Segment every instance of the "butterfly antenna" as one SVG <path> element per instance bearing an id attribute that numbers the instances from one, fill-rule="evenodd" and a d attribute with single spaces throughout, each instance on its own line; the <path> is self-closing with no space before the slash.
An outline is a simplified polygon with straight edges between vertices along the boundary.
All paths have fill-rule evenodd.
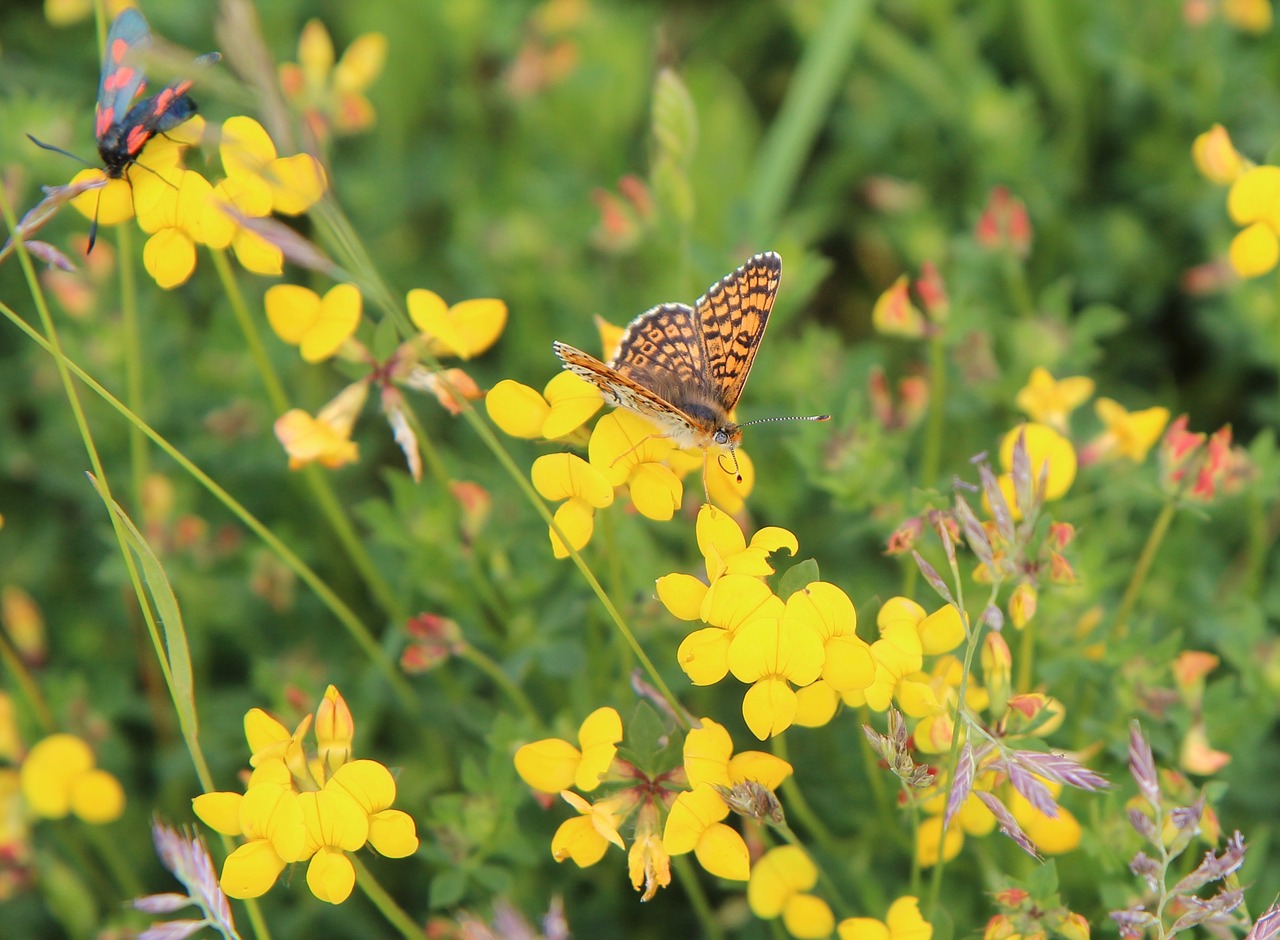
<path id="1" fill-rule="evenodd" d="M 40 148 L 66 156 L 83 164 L 92 168 L 93 164 L 81 157 L 62 148 L 41 141 L 29 133 L 25 135 L 35 144 Z"/>
<path id="2" fill-rule="evenodd" d="M 808 416 L 780 416 L 757 419 L 740 424 L 739 427 L 744 427 L 758 424 L 785 421 L 806 421 L 823 422 L 831 419 L 831 415 L 825 413 L 824 415 Z"/>

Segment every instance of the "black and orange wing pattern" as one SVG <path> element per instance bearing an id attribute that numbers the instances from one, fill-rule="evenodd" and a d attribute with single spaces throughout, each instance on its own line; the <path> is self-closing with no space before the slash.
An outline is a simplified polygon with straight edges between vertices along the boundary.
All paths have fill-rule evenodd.
<path id="1" fill-rule="evenodd" d="M 731 413 L 738 403 L 765 330 L 780 282 L 781 260 L 776 252 L 765 252 L 753 256 L 739 268 L 716 283 L 695 303 L 695 317 L 701 324 L 711 389 L 726 412 Z"/>

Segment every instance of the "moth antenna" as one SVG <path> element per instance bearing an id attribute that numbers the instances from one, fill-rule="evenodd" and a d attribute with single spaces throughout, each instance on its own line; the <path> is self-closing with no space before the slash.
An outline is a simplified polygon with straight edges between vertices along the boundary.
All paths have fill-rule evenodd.
<path id="1" fill-rule="evenodd" d="M 95 203 L 95 209 L 88 236 L 88 242 L 85 254 L 90 255 L 96 243 L 96 238 L 98 230 L 98 216 L 100 208 L 101 196 L 100 190 L 97 194 L 97 199 Z"/>
<path id="2" fill-rule="evenodd" d="M 83 164 L 92 168 L 93 164 L 81 157 L 62 148 L 41 141 L 29 133 L 25 135 L 35 144 L 40 148 L 66 156 Z"/>

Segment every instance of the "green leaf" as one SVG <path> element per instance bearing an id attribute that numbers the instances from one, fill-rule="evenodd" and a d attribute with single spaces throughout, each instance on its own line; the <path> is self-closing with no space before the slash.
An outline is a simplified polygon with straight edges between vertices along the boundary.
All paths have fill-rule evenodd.
<path id="1" fill-rule="evenodd" d="M 120 522 L 126 543 L 138 558 L 152 603 L 162 631 L 167 667 L 164 671 L 183 734 L 194 753 L 198 731 L 198 721 L 194 698 L 194 683 L 189 646 L 178 602 L 161 563 L 126 512 L 110 498 L 97 480 L 90 474 L 90 481 L 108 508 Z"/>
<path id="2" fill-rule="evenodd" d="M 776 594 L 785 601 L 790 596 L 815 581 L 820 580 L 819 567 L 815 559 L 810 558 L 796 563 L 783 573 L 779 579 Z"/>
<path id="3" fill-rule="evenodd" d="M 468 878 L 466 872 L 455 868 L 443 872 L 431 881 L 429 892 L 429 904 L 431 908 L 436 909 L 452 906 L 460 902 L 466 892 Z"/>

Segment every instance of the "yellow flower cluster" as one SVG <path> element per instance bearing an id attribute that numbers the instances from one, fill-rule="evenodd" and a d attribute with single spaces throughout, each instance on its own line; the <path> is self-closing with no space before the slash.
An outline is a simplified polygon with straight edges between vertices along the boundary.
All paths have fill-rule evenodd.
<path id="1" fill-rule="evenodd" d="M 586 547 L 593 533 L 595 512 L 611 505 L 617 496 L 625 494 L 637 512 L 651 520 L 670 521 L 684 502 L 684 478 L 700 469 L 709 501 L 733 514 L 741 509 L 755 482 L 754 464 L 741 448 L 734 449 L 735 466 L 709 458 L 700 448 L 680 449 L 649 420 L 623 408 L 602 417 L 588 434 L 583 426 L 605 405 L 599 389 L 570 372 L 560 372 L 540 391 L 512 380 L 501 381 L 485 396 L 488 415 L 506 434 L 523 439 L 541 439 L 586 448 L 587 460 L 568 452 L 544 456 L 534 463 L 531 476 L 536 489 L 547 501 L 559 503 L 549 535 L 556 558 L 567 558 L 570 552 L 564 541 L 576 551 Z M 616 343 L 617 328 L 601 322 L 601 334 L 607 349 Z"/>
<path id="2" fill-rule="evenodd" d="M 102 824 L 116 820 L 123 814 L 126 801 L 124 791 L 118 779 L 108 771 L 98 768 L 92 750 L 84 740 L 71 734 L 60 733 L 48 736 L 33 746 L 24 759 L 18 772 L 21 792 L 29 812 L 38 817 L 58 820 L 72 814 L 88 823 Z"/>
<path id="3" fill-rule="evenodd" d="M 225 861 L 218 884 L 232 898 L 256 898 L 270 889 L 287 864 L 307 861 L 307 884 L 316 897 L 333 904 L 344 902 L 355 885 L 355 869 L 347 854 L 368 845 L 385 857 L 400 858 L 413 854 L 418 846 L 415 823 L 407 813 L 390 808 L 397 792 L 394 777 L 384 765 L 369 759 L 352 760 L 355 723 L 343 697 L 330 685 L 314 715 L 307 715 L 293 733 L 277 720 L 256 707 L 244 716 L 252 769 L 245 792 L 209 792 L 193 799 L 194 812 L 215 831 L 245 840 Z M 315 750 L 308 753 L 302 740 L 314 722 Z"/>
<path id="4" fill-rule="evenodd" d="M 774 526 L 757 531 L 749 542 L 733 518 L 710 506 L 704 506 L 697 519 L 696 536 L 705 563 L 706 581 L 685 573 L 672 573 L 657 580 L 658 597 L 676 618 L 706 624 L 688 635 L 677 650 L 678 663 L 695 685 L 715 684 L 730 674 L 750 686 L 743 700 L 743 716 L 752 732 L 764 740 L 795 724 L 818 726 L 830 722 L 840 702 L 882 710 L 897 699 L 914 718 L 941 711 L 941 701 L 929 689 L 933 681 L 920 673 L 924 655 L 946 652 L 959 644 L 966 635 L 953 608 L 945 607 L 932 616 L 904 597 L 886 602 L 878 617 L 879 639 L 872 645 L 858 637 L 856 609 L 846 594 L 832 583 L 814 581 L 784 599 L 776 596 L 764 580 L 775 572 L 767 558 L 779 549 L 794 554 L 799 544 L 791 532 Z"/>
<path id="5" fill-rule="evenodd" d="M 308 154 L 279 157 L 274 142 L 258 122 L 247 116 L 230 117 L 220 126 L 219 149 L 224 175 L 216 184 L 183 165 L 183 149 L 200 142 L 205 124 L 198 116 L 178 127 L 152 139 L 120 179 L 107 179 L 104 186 L 81 194 L 71 202 L 81 213 L 103 225 L 118 224 L 136 216 L 140 228 L 150 236 L 143 250 L 144 267 L 163 289 L 183 285 L 195 270 L 197 244 L 216 250 L 232 249 L 240 263 L 250 272 L 278 276 L 284 267 L 282 250 L 242 223 L 276 213 L 296 216 L 308 210 L 324 193 L 327 179 L 319 162 Z M 77 174 L 72 183 L 105 177 L 101 169 L 87 169 Z"/>
<path id="6" fill-rule="evenodd" d="M 477 399 L 483 394 L 468 374 L 460 369 L 433 370 L 419 361 L 422 356 L 471 358 L 487 351 L 500 337 L 507 320 L 506 304 L 496 299 L 469 300 L 450 306 L 434 292 L 414 288 L 406 295 L 410 319 L 421 332 L 400 345 L 384 362 L 354 337 L 362 317 L 362 299 L 355 284 L 337 284 L 322 297 L 310 289 L 295 285 L 275 285 L 265 293 L 267 319 L 279 339 L 298 347 L 303 360 L 316 363 L 337 356 L 367 365 L 370 373 L 347 386 L 314 416 L 301 409 L 292 409 L 277 419 L 273 430 L 289 457 L 290 470 L 314 463 L 333 469 L 358 460 L 358 446 L 350 439 L 357 418 L 365 403 L 371 386 L 378 386 L 383 410 L 416 481 L 422 470 L 416 435 L 398 386 L 431 393 L 452 414 L 461 413 L 463 399 Z"/>
<path id="7" fill-rule="evenodd" d="M 600 862 L 611 844 L 628 852 L 628 866 L 633 885 L 645 901 L 670 883 L 670 857 L 692 852 L 705 870 L 726 880 L 747 881 L 751 870 L 749 850 L 741 835 L 723 822 L 732 809 L 744 810 L 738 794 L 746 794 L 753 805 L 769 804 L 774 790 L 793 772 L 790 764 L 772 755 L 755 751 L 734 753 L 732 740 L 726 728 L 706 717 L 685 736 L 682 766 L 650 774 L 617 757 L 618 744 L 623 740 L 623 726 L 615 709 L 606 707 L 595 710 L 580 726 L 577 745 L 551 737 L 522 746 L 513 758 L 518 773 L 528 785 L 545 794 L 558 794 L 579 813 L 562 823 L 551 842 L 556 861 L 571 859 L 582 868 Z M 608 795 L 591 802 L 568 789 L 571 785 L 586 794 L 603 787 Z M 629 825 L 634 835 L 629 850 L 619 830 Z"/>

